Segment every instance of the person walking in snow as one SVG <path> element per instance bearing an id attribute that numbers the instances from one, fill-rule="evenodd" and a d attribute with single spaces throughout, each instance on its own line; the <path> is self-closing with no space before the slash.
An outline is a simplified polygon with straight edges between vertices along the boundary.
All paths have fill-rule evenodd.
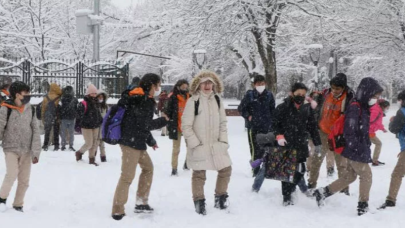
<path id="1" fill-rule="evenodd" d="M 218 172 L 215 193 L 215 208 L 222 210 L 227 208 L 228 188 L 232 171 L 231 164 L 231 160 L 228 151 L 229 145 L 228 145 L 227 122 L 224 106 L 219 96 L 223 91 L 223 87 L 222 83 L 217 75 L 210 71 L 202 71 L 195 76 L 191 84 L 190 92 L 192 96 L 187 102 L 182 118 L 181 128 L 187 145 L 187 166 L 193 170 L 192 177 L 192 192 L 195 210 L 199 214 L 206 215 L 204 188 L 207 170 L 213 170 Z"/>
<path id="2" fill-rule="evenodd" d="M 294 175 L 293 183 L 283 182 L 282 183 L 283 206 L 294 205 L 291 195 L 296 190 L 296 186 L 304 176 L 306 169 L 305 164 L 306 160 L 309 155 L 308 144 L 308 134 L 311 137 L 315 146 L 315 153 L 319 154 L 321 149 L 321 142 L 314 114 L 314 109 L 312 108 L 310 103 L 304 103 L 306 98 L 307 88 L 303 83 L 295 83 L 291 89 L 291 95 L 283 101 L 285 102 L 279 105 L 278 105 L 274 113 L 274 119 L 273 126 L 277 141 L 279 146 L 287 147 L 289 149 L 297 151 L 297 170 Z"/>
<path id="3" fill-rule="evenodd" d="M 341 157 L 340 155 L 329 150 L 328 141 L 328 137 L 335 123 L 340 116 L 343 115 L 354 96 L 354 92 L 347 86 L 347 76 L 342 73 L 338 73 L 335 77 L 331 79 L 330 84 L 331 88 L 323 91 L 319 100 L 320 111 L 319 116 L 319 126 L 322 145 L 322 149 L 320 154 L 311 157 L 310 162 L 311 162 L 308 182 L 308 186 L 311 190 L 316 188 L 321 166 L 326 155 L 327 158 L 327 172 L 328 176 L 333 176 L 334 172 L 333 168 L 335 160 L 338 171 L 338 176 L 340 177 L 344 170 L 340 164 Z M 349 196 L 349 190 L 348 188 L 341 191 Z"/>
<path id="4" fill-rule="evenodd" d="M 18 180 L 18 183 L 14 200 L 13 208 L 18 211 L 23 212 L 24 198 L 29 185 L 31 167 L 31 163 L 36 164 L 38 163 L 41 150 L 41 142 L 38 124 L 33 106 L 30 103 L 30 87 L 21 81 L 18 81 L 11 84 L 10 89 L 10 99 L 6 101 L 1 105 L 0 112 L 0 138 L 5 156 L 6 168 L 6 173 L 0 191 L 0 210 L 5 210 L 8 196 L 16 179 Z"/>
<path id="5" fill-rule="evenodd" d="M 89 150 L 89 164 L 97 166 L 99 165 L 95 161 L 96 152 L 99 145 L 100 129 L 103 120 L 101 114 L 99 107 L 97 98 L 98 92 L 97 88 L 92 84 L 90 84 L 87 89 L 86 94 L 82 102 L 79 103 L 78 108 L 78 120 L 82 130 L 82 134 L 85 141 L 85 144 L 75 153 L 76 161 L 82 160 L 82 154 Z"/>
<path id="6" fill-rule="evenodd" d="M 125 108 L 125 113 L 121 127 L 121 139 L 119 143 L 122 151 L 122 158 L 121 175 L 114 196 L 112 211 L 112 218 L 116 220 L 121 220 L 125 215 L 125 205 L 128 200 L 128 194 L 130 186 L 135 177 L 135 173 L 138 163 L 142 171 L 140 175 L 136 200 L 135 213 L 149 213 L 153 212 L 153 208 L 149 205 L 148 200 L 153 178 L 153 164 L 146 150 L 148 145 L 156 150 L 158 146 L 150 131 L 161 128 L 167 124 L 168 118 L 164 117 L 153 119 L 156 102 L 154 96 L 160 95 L 161 85 L 161 80 L 159 76 L 155 74 L 150 73 L 143 76 L 138 87 L 131 90 L 124 91 L 121 98 L 118 103 L 118 106 Z"/>
<path id="7" fill-rule="evenodd" d="M 376 133 L 379 129 L 385 133 L 387 132 L 383 124 L 383 116 L 384 118 L 386 112 L 389 110 L 390 104 L 389 102 L 383 99 L 380 99 L 377 103 L 370 108 L 370 139 L 371 143 L 375 145 L 373 156 L 373 160 L 372 165 L 374 166 L 378 166 L 385 165 L 385 163 L 379 161 L 379 157 L 381 152 L 382 147 L 382 143 L 380 139 L 377 137 Z"/>
<path id="8" fill-rule="evenodd" d="M 50 85 L 50 89 L 47 95 L 43 99 L 41 107 L 41 118 L 43 122 L 45 132 L 44 143 L 42 149 L 47 152 L 49 145 L 50 135 L 53 128 L 53 139 L 54 151 L 59 151 L 59 142 L 60 120 L 60 114 L 59 105 L 62 92 L 61 88 L 57 84 L 53 83 Z"/>
<path id="9" fill-rule="evenodd" d="M 64 151 L 66 150 L 67 140 L 69 137 L 69 151 L 76 151 L 73 146 L 74 142 L 74 133 L 75 121 L 77 114 L 78 99 L 74 95 L 74 90 L 72 86 L 68 86 L 63 89 L 62 93 L 61 102 L 60 112 L 61 120 L 61 133 L 62 145 L 61 150 Z"/>
<path id="10" fill-rule="evenodd" d="M 341 191 L 347 187 L 357 179 L 357 176 L 360 176 L 360 188 L 358 205 L 357 209 L 359 217 L 368 211 L 368 207 L 369 195 L 372 183 L 372 172 L 369 165 L 372 161 L 370 148 L 371 144 L 369 136 L 370 120 L 370 108 L 377 103 L 377 101 L 383 90 L 382 88 L 376 80 L 368 77 L 361 80 L 354 98 L 348 107 L 345 113 L 344 128 L 343 136 L 345 140 L 345 146 L 341 156 L 342 156 L 340 165 L 341 165 L 344 171 L 338 179 L 326 187 L 315 190 L 314 195 L 319 206 L 322 206 L 325 198 L 329 197 L 335 193 Z"/>
<path id="11" fill-rule="evenodd" d="M 251 161 L 254 161 L 263 157 L 265 151 L 257 143 L 256 138 L 257 134 L 265 134 L 272 131 L 273 114 L 275 107 L 275 101 L 272 93 L 265 88 L 265 77 L 261 75 L 255 76 L 253 81 L 255 89 L 247 91 L 238 108 L 239 113 L 245 118 L 246 124 L 248 131 L 248 137 L 250 149 L 251 157 Z M 258 167 L 252 170 L 254 178 L 258 174 L 260 167 Z"/>
<path id="12" fill-rule="evenodd" d="M 108 94 L 103 91 L 99 91 L 97 97 L 98 104 L 102 118 L 104 118 L 108 110 L 107 100 L 108 98 Z M 101 130 L 99 132 L 99 140 L 100 158 L 101 162 L 107 162 L 106 155 L 106 153 L 104 141 L 102 141 Z"/>
<path id="13" fill-rule="evenodd" d="M 177 172 L 178 166 L 178 159 L 180 151 L 181 140 L 182 134 L 181 126 L 182 116 L 187 102 L 190 96 L 188 91 L 189 83 L 185 80 L 179 80 L 175 85 L 172 93 L 170 95 L 166 107 L 163 112 L 167 115 L 170 120 L 167 127 L 169 134 L 169 138 L 173 140 L 172 159 L 172 171 L 171 175 L 175 176 L 179 173 Z M 186 161 L 183 168 L 187 169 Z"/>
<path id="14" fill-rule="evenodd" d="M 388 195 L 385 202 L 379 209 L 385 209 L 388 207 L 395 207 L 397 198 L 402 182 L 402 180 L 405 175 L 405 90 L 400 92 L 397 98 L 400 108 L 397 112 L 395 117 L 392 117 L 389 125 L 389 129 L 392 133 L 396 135 L 399 141 L 400 145 L 400 151 L 401 151 L 398 155 L 398 160 L 396 165 L 392 173 L 390 185 Z"/>

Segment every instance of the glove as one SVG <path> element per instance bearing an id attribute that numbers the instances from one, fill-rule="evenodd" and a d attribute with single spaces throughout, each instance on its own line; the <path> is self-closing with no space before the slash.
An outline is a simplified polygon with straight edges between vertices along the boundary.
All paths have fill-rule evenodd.
<path id="1" fill-rule="evenodd" d="M 319 158 L 321 156 L 322 152 L 322 146 L 320 145 L 316 146 L 315 147 L 315 153 Z"/>
<path id="2" fill-rule="evenodd" d="M 263 159 L 258 159 L 254 161 L 250 161 L 250 164 L 253 169 L 259 167 L 263 161 Z"/>
<path id="3" fill-rule="evenodd" d="M 153 150 L 157 150 L 155 149 L 159 148 L 157 144 L 156 143 L 153 147 L 152 145 Z"/>

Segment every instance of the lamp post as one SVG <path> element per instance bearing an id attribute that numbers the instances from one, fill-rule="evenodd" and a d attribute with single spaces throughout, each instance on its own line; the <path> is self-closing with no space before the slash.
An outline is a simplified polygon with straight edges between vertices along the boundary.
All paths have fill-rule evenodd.
<path id="1" fill-rule="evenodd" d="M 193 64 L 193 73 L 192 77 L 194 77 L 196 73 L 195 70 L 196 72 L 195 68 L 197 67 L 199 71 L 203 69 L 205 66 L 207 59 L 206 55 L 207 51 L 203 49 L 198 49 L 200 50 L 194 50 L 192 54 Z"/>
<path id="2" fill-rule="evenodd" d="M 99 61 L 100 59 L 100 25 L 99 23 L 95 23 L 93 29 L 93 60 L 95 61 Z M 94 0 L 94 15 L 99 16 L 100 14 L 100 0 Z"/>
<path id="3" fill-rule="evenodd" d="M 315 90 L 319 90 L 319 80 L 320 82 L 319 73 L 319 67 L 318 67 L 321 54 L 321 49 L 323 49 L 323 45 L 321 44 L 311 44 L 306 47 L 310 50 L 309 56 L 310 54 L 310 59 L 313 64 L 315 67 L 315 71 L 314 76 L 312 80 L 315 86 L 314 87 Z M 313 55 L 312 51 L 313 53 L 314 51 L 314 56 Z M 316 51 L 317 53 L 318 54 L 315 54 Z"/>

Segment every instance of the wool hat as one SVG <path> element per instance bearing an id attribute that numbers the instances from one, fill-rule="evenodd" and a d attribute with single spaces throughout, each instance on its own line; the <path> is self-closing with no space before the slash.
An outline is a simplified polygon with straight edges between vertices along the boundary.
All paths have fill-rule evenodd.
<path id="1" fill-rule="evenodd" d="M 86 95 L 93 94 L 91 93 L 96 93 L 96 94 L 98 93 L 98 89 L 92 84 L 91 84 L 89 85 L 88 86 L 86 91 Z"/>

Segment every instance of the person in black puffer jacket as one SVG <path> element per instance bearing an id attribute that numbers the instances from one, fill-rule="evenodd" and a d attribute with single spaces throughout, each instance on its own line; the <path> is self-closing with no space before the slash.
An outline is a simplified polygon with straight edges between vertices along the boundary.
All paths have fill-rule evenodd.
<path id="1" fill-rule="evenodd" d="M 100 127 L 103 121 L 100 110 L 98 106 L 98 98 L 97 100 L 98 90 L 94 85 L 90 84 L 87 89 L 86 95 L 83 101 L 79 103 L 78 108 L 78 114 L 83 135 L 85 143 L 80 150 L 76 152 L 76 160 L 78 161 L 82 159 L 82 155 L 89 149 L 89 164 L 98 165 L 95 161 L 95 157 L 97 149 L 99 145 L 99 135 Z"/>
<path id="2" fill-rule="evenodd" d="M 69 149 L 72 151 L 77 151 L 73 148 L 74 138 L 74 132 L 75 120 L 77 113 L 78 100 L 76 99 L 74 95 L 74 91 L 72 86 L 66 86 L 62 91 L 61 106 L 60 110 L 61 120 L 61 130 L 62 146 L 61 150 L 63 151 L 66 150 L 67 139 L 69 136 Z"/>
<path id="3" fill-rule="evenodd" d="M 134 178 L 137 165 L 141 166 L 142 172 L 140 175 L 138 187 L 135 211 L 136 213 L 149 212 L 153 212 L 153 208 L 148 205 L 148 199 L 152 183 L 153 175 L 153 164 L 146 150 L 148 145 L 154 149 L 158 148 L 157 144 L 150 131 L 162 128 L 167 124 L 168 118 L 164 117 L 153 119 L 156 103 L 153 97 L 160 95 L 160 77 L 155 74 L 146 74 L 140 81 L 139 87 L 129 90 L 124 91 L 117 105 L 126 109 L 122 122 L 121 129 L 121 139 L 119 143 L 122 151 L 122 160 L 121 175 L 115 193 L 112 210 L 112 218 L 116 220 L 121 220 L 125 215 L 125 205 L 128 200 L 128 194 L 130 185 Z"/>

